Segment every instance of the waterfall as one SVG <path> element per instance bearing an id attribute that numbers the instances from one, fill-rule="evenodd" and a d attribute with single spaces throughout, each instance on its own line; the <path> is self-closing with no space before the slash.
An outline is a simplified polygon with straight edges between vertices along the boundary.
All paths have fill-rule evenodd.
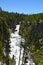
<path id="1" fill-rule="evenodd" d="M 13 55 L 14 55 L 16 61 L 16 65 L 18 65 L 20 52 L 20 49 L 21 37 L 19 34 L 19 31 L 20 25 L 16 25 L 16 28 L 14 33 L 11 33 L 10 37 L 11 43 L 10 44 L 11 48 L 10 51 L 11 49 L 10 56 L 12 59 Z M 25 65 L 35 65 L 32 60 L 33 59 L 29 60 L 28 58 L 28 63 Z M 23 48 L 22 47 L 21 52 L 20 65 L 21 65 L 22 61 L 23 52 Z"/>
<path id="2" fill-rule="evenodd" d="M 14 33 L 11 33 L 10 37 L 11 43 L 10 44 L 11 48 L 10 51 L 11 49 L 10 56 L 12 59 L 13 55 L 15 56 L 16 64 L 17 65 L 18 65 L 20 52 L 20 48 L 21 36 L 19 35 L 19 31 L 20 25 L 16 25 L 16 28 Z M 23 54 L 23 50 L 24 49 L 21 50 L 22 52 L 21 54 Z M 22 62 L 21 60 L 20 62 Z M 22 55 L 21 56 L 22 58 Z"/>

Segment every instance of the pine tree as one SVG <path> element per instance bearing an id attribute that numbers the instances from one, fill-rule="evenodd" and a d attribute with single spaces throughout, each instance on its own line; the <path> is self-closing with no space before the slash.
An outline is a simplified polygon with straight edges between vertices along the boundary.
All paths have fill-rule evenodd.
<path id="1" fill-rule="evenodd" d="M 2 34 L 3 40 L 3 46 L 5 49 L 5 51 L 4 51 L 6 55 L 6 65 L 9 65 L 9 57 L 10 47 L 9 42 L 10 44 L 10 36 L 8 27 L 5 21 L 3 21 L 2 33 L 4 34 Z"/>

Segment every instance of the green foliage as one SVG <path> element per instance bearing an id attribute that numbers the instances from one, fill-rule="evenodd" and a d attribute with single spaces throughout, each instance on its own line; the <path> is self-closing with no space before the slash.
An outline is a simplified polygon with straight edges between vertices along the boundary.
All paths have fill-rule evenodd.
<path id="1" fill-rule="evenodd" d="M 0 40 L 0 62 L 2 59 L 3 51 L 2 42 Z"/>
<path id="2" fill-rule="evenodd" d="M 0 61 L 3 61 L 4 63 L 5 59 L 6 59 L 6 62 L 9 57 L 9 50 L 10 50 L 9 40 L 10 41 L 10 33 L 9 33 L 9 29 L 7 24 L 6 22 L 5 19 L 2 18 L 0 18 Z M 5 48 L 6 58 L 4 57 L 4 48 Z M 6 58 L 7 58 L 7 59 Z"/>
<path id="3" fill-rule="evenodd" d="M 9 59 L 10 45 L 10 34 L 9 29 L 11 29 L 14 33 L 16 24 L 21 23 L 20 26 L 21 24 L 20 29 L 20 33 L 19 33 L 22 37 L 23 35 L 23 37 L 25 40 L 25 45 L 23 46 L 26 52 L 27 46 L 29 49 L 27 50 L 31 52 L 31 55 L 33 59 L 37 65 L 42 65 L 43 63 L 43 13 L 35 14 L 29 15 L 14 13 L 13 12 L 11 13 L 3 11 L 2 10 L 0 7 L 0 60 L 2 60 L 3 59 L 3 55 L 4 57 L 5 63 L 7 59 L 8 61 Z M 6 54 L 6 58 L 3 53 L 5 47 L 6 51 L 5 49 Z M 12 61 L 11 60 L 9 61 L 10 65 L 12 65 Z"/>
<path id="4" fill-rule="evenodd" d="M 20 34 L 24 37 L 25 41 L 25 45 L 23 46 L 25 50 L 27 49 L 28 51 L 27 47 L 30 49 L 28 50 L 32 53 L 30 53 L 31 55 L 31 56 L 36 64 L 36 65 L 40 65 L 43 64 L 43 20 L 33 23 L 35 22 L 32 22 L 31 25 L 30 24 L 24 25 L 24 22 L 22 25 L 21 23 Z M 42 61 L 42 62 L 41 63 L 41 61 Z"/>

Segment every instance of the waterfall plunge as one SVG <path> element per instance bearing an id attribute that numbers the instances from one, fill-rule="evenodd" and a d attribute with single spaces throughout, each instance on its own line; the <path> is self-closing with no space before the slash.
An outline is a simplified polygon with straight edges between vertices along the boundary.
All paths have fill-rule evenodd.
<path id="1" fill-rule="evenodd" d="M 16 65 L 18 65 L 20 52 L 20 49 L 21 37 L 19 34 L 19 31 L 20 25 L 16 25 L 16 28 L 14 33 L 11 33 L 10 37 L 11 35 L 10 39 L 11 41 L 10 45 L 11 47 L 10 51 L 11 49 L 10 56 L 12 58 L 14 54 L 16 61 Z M 22 55 L 21 56 L 21 61 L 20 61 L 22 64 Z M 23 55 L 23 50 L 22 48 L 21 52 L 22 51 L 21 55 L 22 53 Z"/>
<path id="2" fill-rule="evenodd" d="M 20 52 L 20 49 L 21 37 L 19 34 L 19 31 L 20 25 L 16 25 L 16 28 L 14 33 L 11 33 L 10 37 L 11 35 L 10 39 L 11 41 L 10 45 L 11 47 L 10 51 L 11 49 L 10 56 L 12 58 L 14 54 L 16 62 L 16 65 L 18 65 Z M 30 62 L 30 60 L 27 61 L 29 62 L 25 65 L 36 65 L 32 62 L 32 58 Z M 20 61 L 21 59 L 20 64 L 21 65 L 22 61 L 23 49 L 22 47 L 21 54 L 21 56 Z M 30 64 L 30 63 L 31 63 L 32 64 Z"/>

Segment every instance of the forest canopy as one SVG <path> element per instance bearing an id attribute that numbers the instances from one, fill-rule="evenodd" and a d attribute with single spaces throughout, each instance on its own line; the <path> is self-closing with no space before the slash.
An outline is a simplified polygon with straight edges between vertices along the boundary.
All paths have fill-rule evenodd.
<path id="1" fill-rule="evenodd" d="M 5 59 L 6 61 L 9 60 L 9 52 L 10 52 L 10 32 L 9 29 L 11 29 L 13 33 L 15 31 L 15 26 L 16 26 L 16 24 L 20 24 L 20 30 L 19 33 L 21 36 L 23 36 L 25 40 L 25 45 L 23 47 L 26 50 L 27 49 L 28 51 L 27 46 L 29 48 L 29 50 L 31 52 L 31 56 L 36 64 L 36 65 L 43 65 L 43 13 L 38 13 L 38 14 L 31 14 L 31 15 L 26 15 L 26 14 L 19 14 L 19 13 L 10 12 L 11 13 L 4 11 L 0 8 L 0 61 L 2 61 L 4 59 L 4 62 L 5 62 Z M 4 48 L 7 49 L 5 51 L 6 52 L 6 57 L 4 56 L 3 52 L 4 52 Z M 6 63 L 8 65 L 7 62 Z M 3 37 L 5 37 L 3 38 Z M 6 57 L 8 57 L 6 58 Z M 6 42 L 7 41 L 7 42 Z M 8 63 L 9 63 L 9 62 Z"/>

